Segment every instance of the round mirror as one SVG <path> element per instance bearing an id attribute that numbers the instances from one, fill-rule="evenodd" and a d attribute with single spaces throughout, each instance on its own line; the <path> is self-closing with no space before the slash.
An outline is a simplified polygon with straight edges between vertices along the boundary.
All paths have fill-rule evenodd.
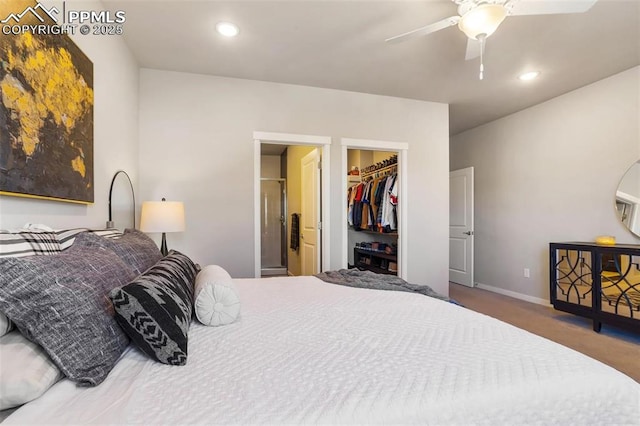
<path id="1" fill-rule="evenodd" d="M 631 232 L 640 238 L 640 160 L 630 167 L 621 180 L 616 192 L 616 210 L 621 221 Z"/>

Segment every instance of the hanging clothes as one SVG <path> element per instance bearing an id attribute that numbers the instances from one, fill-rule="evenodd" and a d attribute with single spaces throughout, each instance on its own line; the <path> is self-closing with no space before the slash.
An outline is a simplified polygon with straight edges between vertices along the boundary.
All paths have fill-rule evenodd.
<path id="1" fill-rule="evenodd" d="M 392 229 L 397 231 L 398 225 L 397 209 L 398 201 L 399 187 L 400 183 L 396 177 L 393 188 L 389 195 L 390 197 L 390 202 L 392 206 L 392 221 L 393 225 Z"/>
<path id="2" fill-rule="evenodd" d="M 384 196 L 386 188 L 388 178 L 386 176 L 379 181 L 378 187 L 376 193 L 376 204 L 378 207 L 376 217 L 376 231 L 381 232 L 383 231 L 383 227 L 382 222 L 383 224 L 384 208 Z"/>
<path id="3" fill-rule="evenodd" d="M 354 226 L 354 212 L 356 208 L 356 198 L 358 193 L 358 189 L 361 184 L 356 184 L 348 189 L 348 223 L 350 226 Z"/>
<path id="4" fill-rule="evenodd" d="M 383 230 L 389 232 L 397 230 L 397 215 L 396 211 L 397 205 L 397 196 L 398 192 L 397 185 L 397 175 L 393 175 L 387 179 L 383 201 L 383 215 L 381 223 Z"/>
<path id="5" fill-rule="evenodd" d="M 356 192 L 354 200 L 353 221 L 353 228 L 360 231 L 362 222 L 362 213 L 363 209 L 362 202 L 362 197 L 364 189 L 364 183 L 359 183 L 356 188 Z"/>
<path id="6" fill-rule="evenodd" d="M 362 215 L 360 228 L 363 230 L 369 230 L 370 215 L 369 212 L 371 208 L 370 201 L 370 189 L 373 181 L 367 181 L 364 185 L 363 193 L 361 203 L 362 201 Z"/>
<path id="7" fill-rule="evenodd" d="M 365 182 L 354 185 L 348 189 L 347 194 L 348 214 L 348 225 L 355 230 L 368 230 L 378 232 L 396 232 L 398 227 L 397 210 L 399 188 L 399 184 L 396 173 L 391 175 L 373 178 Z"/>

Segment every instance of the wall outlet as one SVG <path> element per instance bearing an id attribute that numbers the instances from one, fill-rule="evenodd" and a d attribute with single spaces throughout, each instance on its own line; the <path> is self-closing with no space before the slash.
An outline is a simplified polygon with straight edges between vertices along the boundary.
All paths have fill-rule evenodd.
<path id="1" fill-rule="evenodd" d="M 530 278 L 530 269 L 528 268 L 524 268 L 524 277 L 526 278 Z"/>

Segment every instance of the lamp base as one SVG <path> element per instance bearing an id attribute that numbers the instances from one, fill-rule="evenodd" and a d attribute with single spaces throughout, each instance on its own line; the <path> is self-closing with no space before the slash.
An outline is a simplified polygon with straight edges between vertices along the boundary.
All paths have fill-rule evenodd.
<path id="1" fill-rule="evenodd" d="M 162 255 L 165 256 L 169 253 L 168 252 L 166 240 L 166 233 L 162 233 L 161 251 Z"/>

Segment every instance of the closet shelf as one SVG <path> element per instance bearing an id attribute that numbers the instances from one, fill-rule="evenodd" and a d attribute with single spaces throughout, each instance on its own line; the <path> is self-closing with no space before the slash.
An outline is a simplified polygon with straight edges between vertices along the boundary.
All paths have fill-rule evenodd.
<path id="1" fill-rule="evenodd" d="M 361 170 L 361 175 L 363 180 L 370 177 L 379 177 L 387 175 L 392 174 L 392 172 L 397 171 L 397 162 L 390 165 L 380 168 L 366 172 Z"/>
<path id="2" fill-rule="evenodd" d="M 384 236 L 394 237 L 398 237 L 398 233 L 396 232 L 386 232 L 388 233 L 369 230 L 356 230 L 351 227 L 348 227 L 348 229 L 354 232 L 369 234 Z"/>

